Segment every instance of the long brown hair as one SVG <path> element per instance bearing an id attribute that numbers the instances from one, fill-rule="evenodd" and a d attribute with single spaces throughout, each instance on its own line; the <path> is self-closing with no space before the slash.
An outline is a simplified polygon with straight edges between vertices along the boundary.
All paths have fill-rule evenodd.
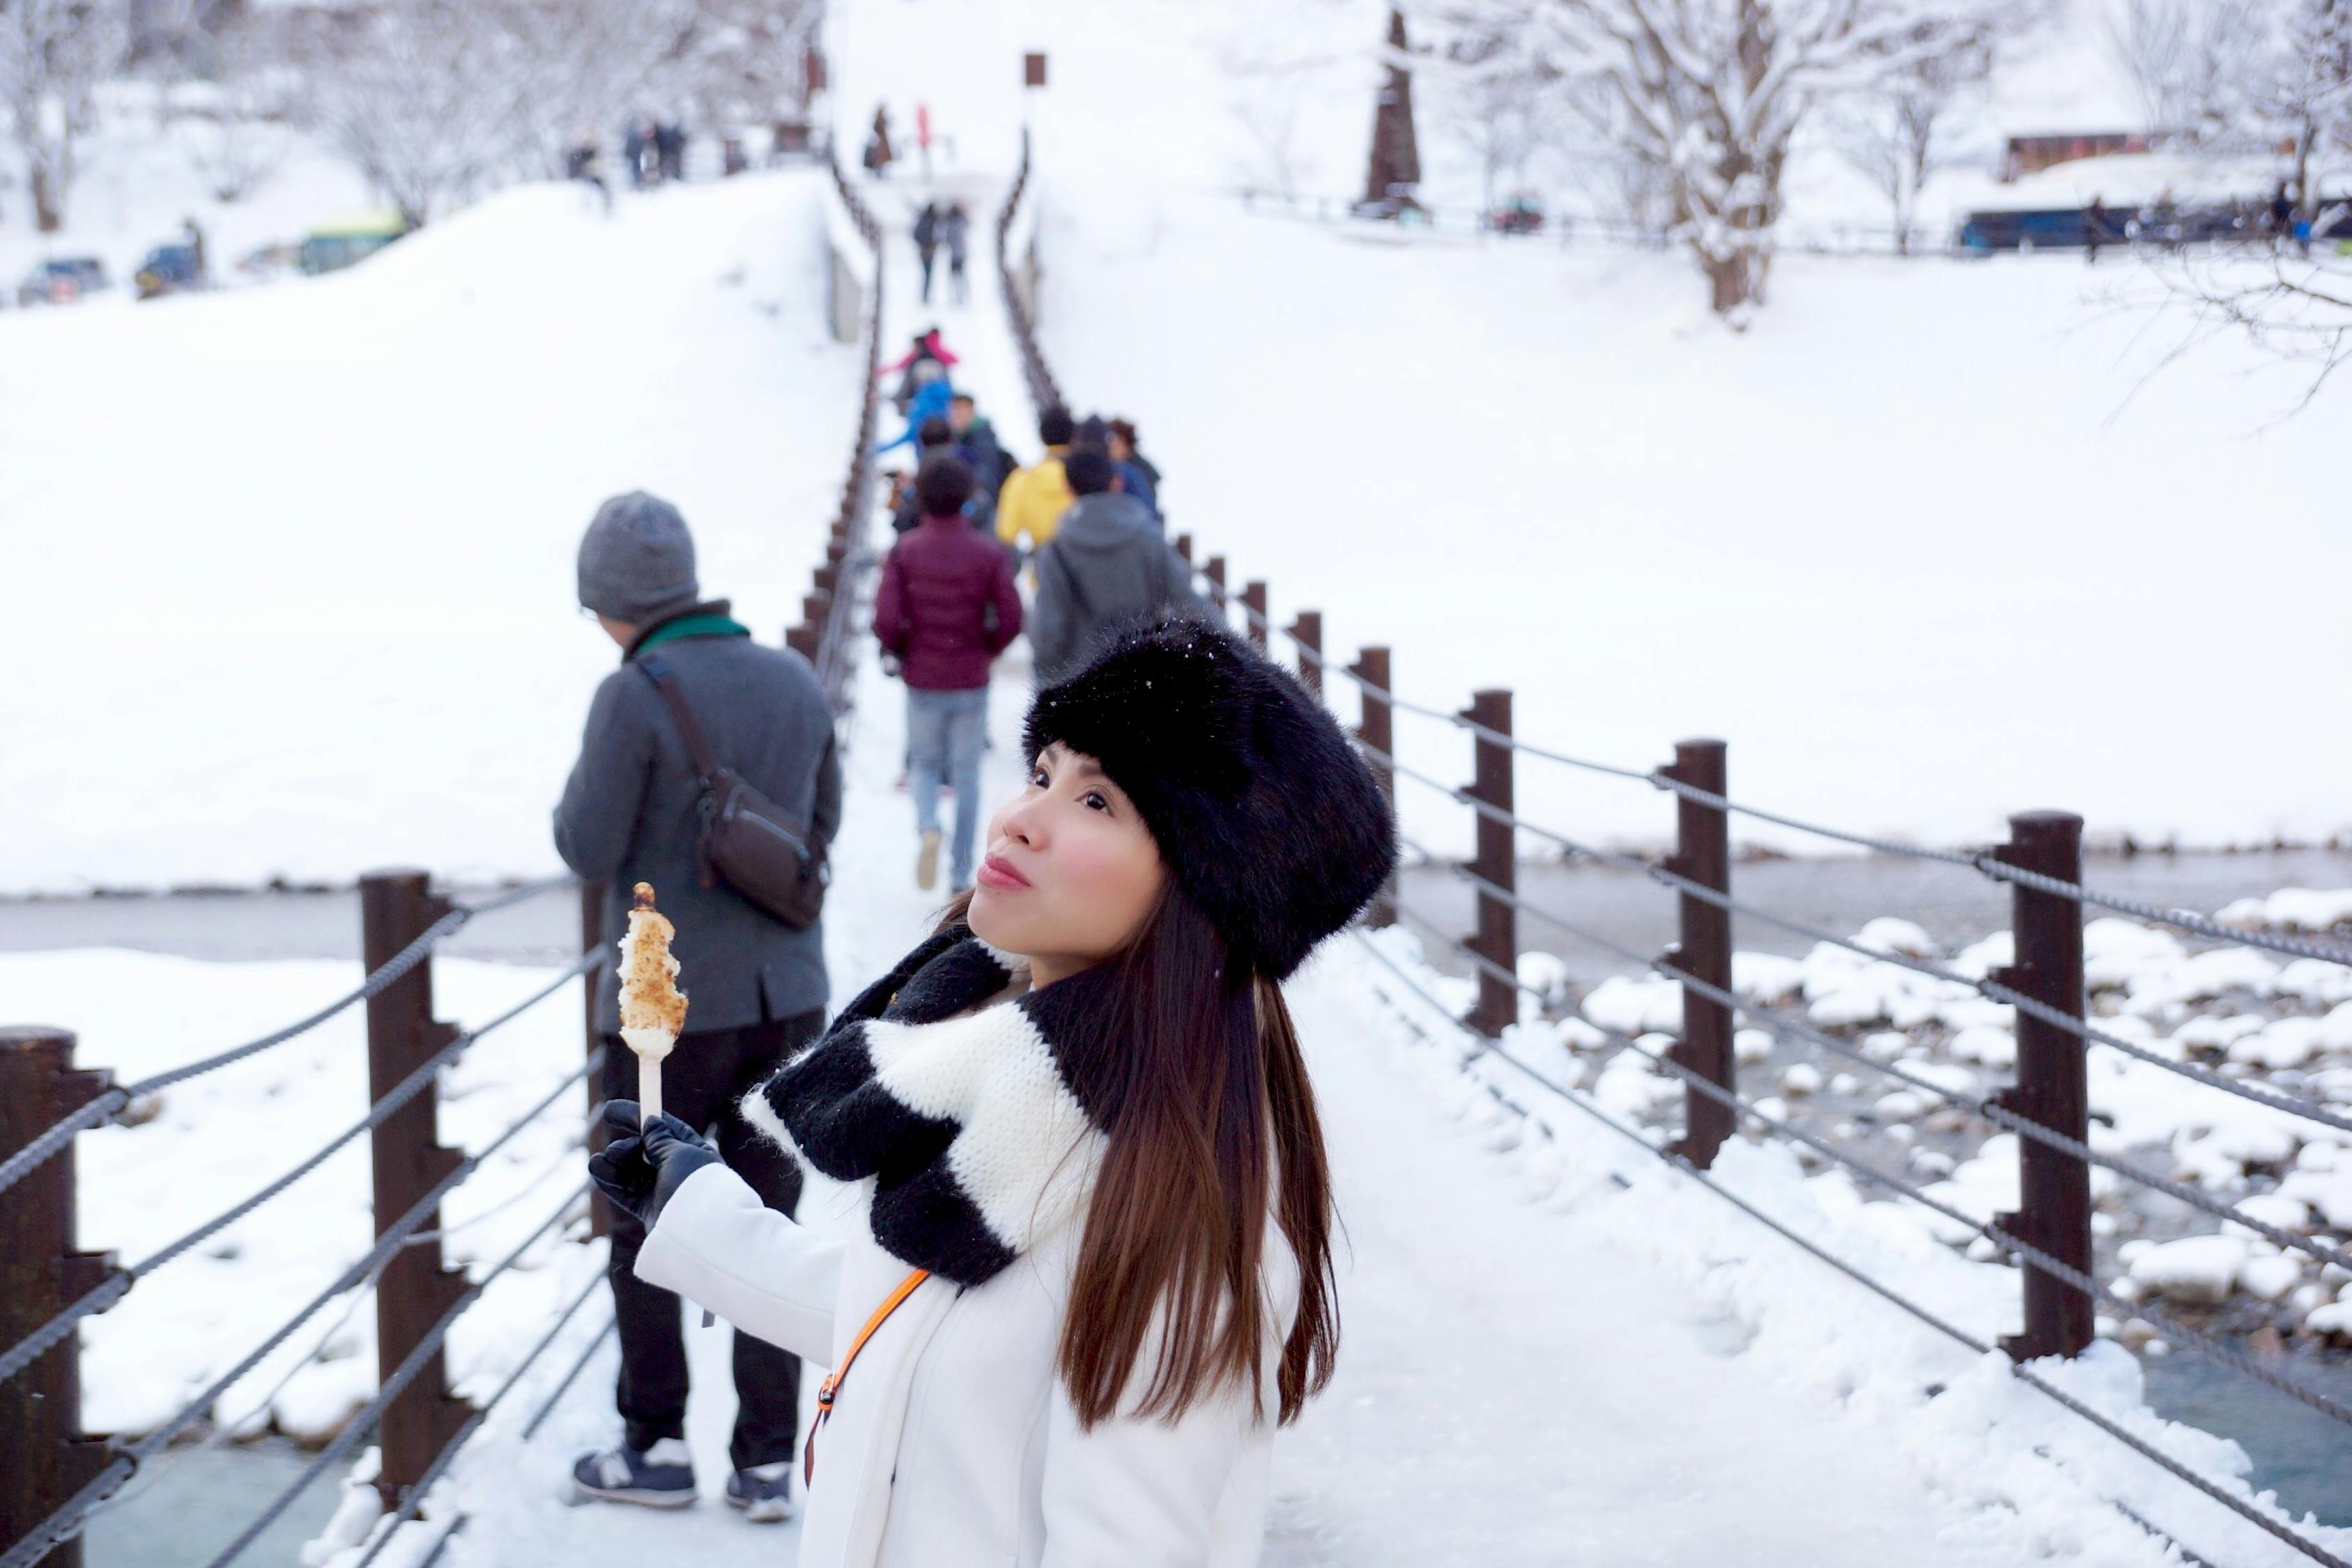
<path id="1" fill-rule="evenodd" d="M 1193 902 L 1171 880 L 1129 948 L 1105 962 L 1109 998 L 1084 1026 L 1105 1035 L 1089 1055 L 1111 1066 L 1106 1149 L 1084 1229 L 1056 1363 L 1083 1428 L 1118 1414 L 1149 1339 L 1157 1339 L 1156 1357 L 1133 1415 L 1173 1419 L 1233 1382 L 1247 1386 L 1260 1418 L 1266 1315 L 1259 1278 L 1269 1205 L 1298 1267 L 1298 1310 L 1280 1355 L 1278 1422 L 1290 1423 L 1330 1379 L 1339 1336 L 1330 1247 L 1333 1209 L 1327 1159 L 1307 1070 L 1278 984 L 1233 961 L 1221 934 Z M 950 904 L 941 925 L 965 919 L 970 895 Z"/>

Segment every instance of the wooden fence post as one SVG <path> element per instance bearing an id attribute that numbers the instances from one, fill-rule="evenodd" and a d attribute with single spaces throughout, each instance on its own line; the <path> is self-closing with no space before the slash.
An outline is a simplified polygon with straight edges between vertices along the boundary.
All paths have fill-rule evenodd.
<path id="1" fill-rule="evenodd" d="M 1381 753 L 1365 757 L 1393 812 L 1395 780 L 1390 759 L 1393 757 L 1392 708 L 1387 699 L 1391 692 L 1391 649 L 1382 646 L 1363 647 L 1349 669 L 1357 677 L 1362 709 L 1355 734 L 1368 751 Z M 1396 886 L 1392 875 L 1376 894 L 1365 915 L 1366 925 L 1379 930 L 1396 923 Z"/>
<path id="2" fill-rule="evenodd" d="M 1509 976 L 1517 974 L 1517 910 L 1507 896 L 1516 893 L 1516 827 L 1482 812 L 1475 819 L 1476 852 L 1471 868 L 1488 887 L 1477 889 L 1477 930 L 1469 945 Z M 1476 690 L 1464 717 L 1501 738 L 1475 734 L 1475 780 L 1466 792 L 1474 798 L 1506 814 L 1515 811 L 1514 751 L 1508 741 L 1512 729 L 1512 694 L 1507 689 Z M 1482 968 L 1478 971 L 1478 1000 L 1467 1021 L 1481 1033 L 1494 1037 L 1518 1020 L 1518 994 L 1515 984 Z"/>
<path id="3" fill-rule="evenodd" d="M 1669 871 L 1727 897 L 1729 890 L 1728 814 L 1725 809 L 1677 794 L 1677 849 L 1665 864 Z M 1697 981 L 1727 993 L 1731 990 L 1731 917 L 1728 910 L 1685 891 L 1678 895 L 1680 940 L 1672 952 L 1674 964 Z M 1733 1018 L 1730 1007 L 1685 984 L 1683 989 L 1684 1036 L 1673 1050 L 1674 1058 L 1709 1082 L 1734 1090 Z M 1722 1142 L 1735 1132 L 1738 1120 L 1729 1107 L 1685 1085 L 1685 1132 L 1674 1148 L 1701 1169 L 1709 1168 Z M 1662 771 L 1666 776 L 1723 797 L 1727 792 L 1727 746 L 1718 740 L 1694 740 L 1677 743 L 1675 762 Z"/>
<path id="4" fill-rule="evenodd" d="M 1302 650 L 1297 662 L 1298 678 L 1307 691 L 1319 701 L 1324 698 L 1322 658 L 1322 626 L 1319 610 L 1301 610 L 1286 632 Z"/>
<path id="5" fill-rule="evenodd" d="M 397 1507 L 473 1411 L 469 1404 L 449 1394 L 444 1353 L 436 1350 L 415 1379 L 384 1411 L 378 1427 L 383 1463 L 375 1484 L 388 1509 Z M 373 1134 L 373 1208 L 377 1238 L 458 1165 L 462 1155 L 437 1143 L 437 1091 L 431 1085 L 377 1125 Z M 438 1241 L 429 1247 L 401 1247 L 386 1263 L 376 1285 L 379 1377 L 387 1381 L 466 1289 L 464 1272 L 446 1269 Z M 432 965 L 429 958 L 366 1002 L 371 1101 L 379 1100 L 456 1037 L 456 1028 L 433 1017 Z M 383 965 L 451 909 L 430 891 L 425 872 L 387 869 L 362 877 L 362 963 L 370 973 Z M 440 1229 L 438 1206 L 422 1220 L 422 1229 Z"/>
<path id="6" fill-rule="evenodd" d="M 602 926 L 602 907 L 607 884 L 601 882 L 583 882 L 581 889 L 582 952 L 602 947 L 604 940 Z M 592 1058 L 604 1041 L 597 1026 L 597 1009 L 604 973 L 593 968 L 583 977 L 584 1013 L 584 1054 Z M 591 1151 L 601 1150 L 605 1141 L 600 1119 L 594 1115 L 604 1098 L 604 1075 L 592 1072 L 583 1082 L 590 1113 L 588 1145 Z M 591 1188 L 589 1210 L 592 1237 L 610 1235 L 610 1210 L 602 1194 Z"/>
<path id="7" fill-rule="evenodd" d="M 2083 911 L 2079 900 L 2011 884 L 2015 963 L 1994 972 L 1992 979 L 2079 1021 L 2084 1016 Z M 2090 1178 L 2084 1162 L 2038 1142 L 2020 1140 L 2021 1205 L 2015 1214 L 1997 1216 L 1997 1227 L 2086 1275 L 2093 1269 Z M 1994 1097 L 1995 1105 L 2079 1142 L 2087 1141 L 2086 1046 L 2080 1035 L 2020 1012 L 2015 1021 L 2018 1053 L 2015 1085 Z M 2093 1296 L 2038 1268 L 2021 1268 L 2024 1332 L 2003 1338 L 2002 1347 L 2017 1362 L 2050 1355 L 2074 1356 L 2089 1346 L 2095 1328 Z M 2011 816 L 2010 842 L 1993 851 L 2000 862 L 2079 885 L 2083 818 L 2071 814 L 2043 811 Z"/>
<path id="8" fill-rule="evenodd" d="M 0 1549 L 20 1542 L 89 1482 L 108 1463 L 107 1444 L 85 1437 L 80 1430 L 79 1334 L 65 1337 L 0 1388 Z M 75 1246 L 76 1154 L 70 1143 L 0 1197 L 0 1346 L 16 1344 L 115 1273 L 113 1254 L 80 1253 Z M 110 1088 L 110 1074 L 73 1068 L 74 1035 L 62 1029 L 31 1026 L 0 1026 L 0 1159 L 16 1153 L 52 1125 Z M 38 1560 L 47 1568 L 80 1568 L 84 1552 L 79 1536 Z"/>
<path id="9" fill-rule="evenodd" d="M 1245 609 L 1244 629 L 1252 645 L 1262 654 L 1268 649 L 1268 589 L 1265 580 L 1252 580 L 1245 584 L 1241 597 Z"/>
<path id="10" fill-rule="evenodd" d="M 1226 577 L 1227 573 L 1225 557 L 1221 554 L 1209 556 L 1202 569 L 1209 584 L 1209 598 L 1211 606 L 1221 623 L 1225 618 L 1227 604 Z"/>

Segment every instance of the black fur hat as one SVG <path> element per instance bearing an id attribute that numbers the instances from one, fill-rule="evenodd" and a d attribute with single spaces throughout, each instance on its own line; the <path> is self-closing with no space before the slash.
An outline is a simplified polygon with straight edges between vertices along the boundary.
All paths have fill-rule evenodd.
<path id="1" fill-rule="evenodd" d="M 1318 942 L 1344 927 L 1371 899 L 1392 870 L 1397 847 L 1391 809 L 1381 789 L 1332 715 L 1287 673 L 1224 629 L 1186 617 L 1144 624 L 1123 633 L 1078 673 L 1040 692 L 1027 714 L 1024 743 L 1030 762 L 1055 741 L 1096 759 L 1142 814 L 1177 883 L 1202 907 L 1236 956 L 1278 980 L 1292 973 Z"/>

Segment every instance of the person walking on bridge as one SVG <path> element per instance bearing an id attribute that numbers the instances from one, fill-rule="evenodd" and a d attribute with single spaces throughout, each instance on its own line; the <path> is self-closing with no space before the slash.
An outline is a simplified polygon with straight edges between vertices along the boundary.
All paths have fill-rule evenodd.
<path id="1" fill-rule="evenodd" d="M 1022 630 L 1022 607 L 1007 553 L 965 515 L 977 489 L 970 466 L 943 441 L 916 473 L 915 498 L 921 521 L 901 536 L 887 556 L 874 613 L 874 630 L 885 651 L 898 658 L 908 691 L 908 773 L 919 832 L 916 885 L 926 891 L 936 886 L 941 838 L 938 817 L 940 791 L 951 787 L 956 796 L 954 834 L 950 858 L 950 888 L 960 892 L 971 887 L 979 805 L 979 776 L 991 663 Z"/>
<path id="2" fill-rule="evenodd" d="M 1076 424 L 1067 409 L 1052 406 L 1040 415 L 1039 434 L 1046 452 L 1036 464 L 1017 470 L 1007 479 L 998 498 L 997 538 L 1018 555 L 1040 549 L 1053 539 L 1060 516 L 1076 500 L 1064 473 L 1064 460 L 1070 450 Z"/>
<path id="3" fill-rule="evenodd" d="M 921 274 L 921 301 L 927 305 L 930 302 L 936 257 L 940 238 L 941 216 L 936 202 L 927 201 L 916 217 L 912 226 L 912 237 L 918 249 Z"/>
<path id="4" fill-rule="evenodd" d="M 671 504 L 639 491 L 609 500 L 596 513 L 577 552 L 578 600 L 624 652 L 592 700 L 581 752 L 553 816 L 554 843 L 564 862 L 584 880 L 604 883 L 600 939 L 608 952 L 623 935 L 635 883 L 650 882 L 677 929 L 674 949 L 691 995 L 690 1022 L 663 1073 L 668 1107 L 699 1134 L 709 1131 L 755 1201 L 788 1215 L 798 1202 L 803 1175 L 792 1158 L 751 1136 L 738 1100 L 820 1033 L 828 993 L 822 922 L 795 929 L 704 872 L 699 849 L 706 772 L 695 753 L 701 749 L 802 824 L 820 852 L 839 826 L 842 795 L 832 710 L 808 661 L 796 652 L 756 645 L 724 601 L 702 600 L 689 531 Z M 689 1378 L 677 1297 L 635 1272 L 645 1227 L 625 1211 L 614 1214 L 608 1262 L 621 1349 L 615 1399 L 624 1431 L 618 1446 L 580 1457 L 572 1474 L 580 1497 L 672 1509 L 693 1504 L 698 1489 L 684 1433 Z M 724 1500 L 757 1522 L 787 1519 L 799 1414 L 799 1359 L 771 1342 L 738 1332 L 731 1355 L 737 1401 Z M 608 968 L 600 983 L 594 1019 L 605 1047 L 602 1089 L 609 1099 L 632 1092 L 635 1059 L 621 1040 L 616 973 Z M 681 710 L 701 733 L 698 742 L 680 723 Z"/>
<path id="5" fill-rule="evenodd" d="M 1182 620 L 1139 629 L 1031 704 L 1024 728 L 1027 785 L 995 814 L 975 891 L 951 904 L 934 932 L 847 1006 L 819 1042 L 745 1099 L 744 1115 L 856 1198 L 846 1226 L 811 1230 L 765 1206 L 693 1127 L 617 1100 L 604 1113 L 616 1139 L 588 1163 L 598 1188 L 649 1228 L 640 1275 L 831 1367 L 802 1471 L 809 1490 L 798 1568 L 1248 1568 L 1264 1549 L 1276 1436 L 1329 1381 L 1339 1346 L 1332 1188 L 1314 1092 L 1281 984 L 1366 904 L 1393 867 L 1395 831 L 1382 791 L 1333 716 L 1289 675 L 1225 629 Z"/>
<path id="6" fill-rule="evenodd" d="M 1158 520 L 1138 500 L 1118 490 L 1113 463 L 1099 447 L 1073 447 L 1063 467 L 1076 499 L 1034 560 L 1036 588 L 1030 635 L 1038 681 L 1046 684 L 1063 678 L 1090 659 L 1117 630 L 1138 620 L 1199 607 L 1189 567 L 1164 539 Z"/>
<path id="7" fill-rule="evenodd" d="M 989 419 L 978 414 L 975 400 L 970 393 L 957 392 L 950 399 L 948 418 L 957 442 L 973 468 L 982 489 L 990 496 L 992 514 L 1006 481 L 1018 466 L 1005 452 Z"/>
<path id="8" fill-rule="evenodd" d="M 950 303 L 961 306 L 969 302 L 967 268 L 970 217 L 962 203 L 959 201 L 951 204 L 940 220 L 940 237 L 949 255 L 949 291 Z"/>

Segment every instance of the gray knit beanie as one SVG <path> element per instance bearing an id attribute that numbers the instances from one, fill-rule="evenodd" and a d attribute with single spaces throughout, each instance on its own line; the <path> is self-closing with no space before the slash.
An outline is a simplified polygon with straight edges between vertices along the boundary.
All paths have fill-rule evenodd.
<path id="1" fill-rule="evenodd" d="M 640 490 L 608 499 L 598 510 L 583 538 L 577 558 L 578 598 L 583 606 L 609 618 L 644 626 L 690 606 L 699 600 L 693 541 L 681 514 L 671 503 Z"/>

